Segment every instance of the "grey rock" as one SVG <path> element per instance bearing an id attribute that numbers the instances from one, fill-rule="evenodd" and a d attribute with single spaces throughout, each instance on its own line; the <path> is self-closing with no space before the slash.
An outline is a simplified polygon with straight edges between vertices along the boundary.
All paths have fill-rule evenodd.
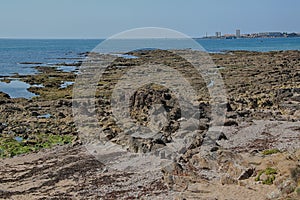
<path id="1" fill-rule="evenodd" d="M 207 138 L 208 136 L 211 140 L 216 141 L 222 140 L 226 140 L 228 139 L 224 133 L 219 131 L 211 131 L 207 133 L 206 136 Z"/>

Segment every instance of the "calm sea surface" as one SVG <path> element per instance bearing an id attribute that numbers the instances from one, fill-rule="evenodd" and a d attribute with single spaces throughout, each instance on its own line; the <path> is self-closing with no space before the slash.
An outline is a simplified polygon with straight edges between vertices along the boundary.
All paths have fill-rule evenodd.
<path id="1" fill-rule="evenodd" d="M 123 52 L 122 49 L 134 49 L 134 47 L 143 47 L 148 48 L 155 47 L 163 49 L 180 49 L 193 48 L 199 44 L 204 48 L 199 50 L 205 50 L 209 52 L 220 52 L 232 50 L 239 50 L 258 51 L 262 52 L 269 51 L 292 50 L 300 50 L 300 38 L 255 38 L 253 39 L 195 39 L 197 45 L 191 45 L 191 43 L 181 39 L 170 39 L 126 40 L 116 40 L 106 45 L 105 44 L 104 40 L 82 40 L 78 39 L 74 40 L 70 39 L 65 40 L 63 39 L 0 39 L 0 77 L 13 75 L 17 73 L 21 75 L 25 75 L 37 73 L 35 66 L 51 66 L 56 65 L 58 69 L 66 71 L 71 71 L 75 69 L 74 67 L 66 66 L 63 63 L 73 63 L 84 59 L 83 53 L 94 50 L 93 49 L 102 42 L 103 42 L 101 46 L 106 53 L 116 53 Z M 7 93 L 13 98 L 20 97 L 30 98 L 36 95 L 31 93 L 26 89 L 31 86 L 18 80 L 14 80 L 10 83 L 0 82 L 0 91 Z"/>
<path id="2" fill-rule="evenodd" d="M 45 66 L 60 63 L 71 63 L 83 59 L 81 53 L 93 50 L 93 49 L 104 40 L 65 40 L 61 39 L 57 40 L 53 39 L 49 40 L 44 39 L 42 40 L 20 39 L 0 39 L 0 76 L 8 76 L 17 73 L 24 75 L 36 73 L 36 71 L 33 67 L 38 65 Z M 266 51 L 291 50 L 300 50 L 300 38 L 256 38 L 252 39 L 196 39 L 196 42 L 203 46 L 204 49 L 209 52 L 220 52 L 230 50 Z M 155 40 L 149 40 L 146 47 L 151 47 L 151 44 L 158 43 L 169 48 L 190 48 L 186 42 L 178 40 L 171 40 L 157 39 Z M 130 41 L 121 45 L 129 45 L 135 42 L 140 42 L 140 40 L 136 41 Z M 118 48 L 118 42 L 115 47 Z M 33 64 L 27 64 L 29 63 L 35 63 Z"/>

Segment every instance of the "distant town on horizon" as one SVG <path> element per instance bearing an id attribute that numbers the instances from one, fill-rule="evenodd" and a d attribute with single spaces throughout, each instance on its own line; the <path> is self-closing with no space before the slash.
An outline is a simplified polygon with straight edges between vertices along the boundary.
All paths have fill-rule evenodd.
<path id="1" fill-rule="evenodd" d="M 235 34 L 229 33 L 221 34 L 223 33 L 219 31 L 215 32 L 215 35 L 208 35 L 207 32 L 205 36 L 199 36 L 193 37 L 191 38 L 198 39 L 229 39 L 248 38 L 287 38 L 300 37 L 300 32 L 279 32 L 274 31 L 268 32 L 248 33 L 244 33 L 242 34 L 240 29 L 236 29 Z M 73 38 L 55 37 L 56 38 L 48 37 L 50 38 L 36 37 L 29 38 L 25 37 L 1 37 L 0 35 L 0 39 L 99 39 L 94 37 L 90 38 L 85 38 L 77 37 Z M 106 38 L 104 37 L 103 38 L 99 38 L 105 40 Z"/>
<path id="2" fill-rule="evenodd" d="M 228 39 L 245 38 L 273 38 L 292 37 L 300 37 L 300 33 L 296 33 L 294 32 L 290 33 L 286 32 L 267 32 L 251 33 L 241 34 L 241 33 L 240 29 L 237 29 L 235 34 L 224 34 L 223 36 L 221 32 L 215 32 L 215 35 L 213 36 L 208 36 L 207 34 L 203 37 L 200 38 L 209 39 Z"/>

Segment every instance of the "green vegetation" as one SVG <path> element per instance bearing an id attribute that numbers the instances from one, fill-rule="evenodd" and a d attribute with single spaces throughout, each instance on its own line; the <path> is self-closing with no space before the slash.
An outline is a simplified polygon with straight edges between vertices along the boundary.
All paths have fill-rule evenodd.
<path id="1" fill-rule="evenodd" d="M 277 174 L 277 173 L 276 169 L 272 168 L 267 168 L 264 170 L 259 172 L 257 178 L 256 176 L 255 181 L 261 181 L 261 177 L 263 174 L 267 175 L 267 178 L 263 180 L 262 181 L 263 184 L 271 185 L 275 179 L 275 174 Z"/>
<path id="2" fill-rule="evenodd" d="M 273 154 L 278 153 L 281 151 L 277 149 L 267 149 L 269 150 L 265 150 L 261 153 L 264 155 L 269 155 Z"/>
<path id="3" fill-rule="evenodd" d="M 268 168 L 264 171 L 266 175 L 268 175 L 277 174 L 277 173 L 276 169 L 272 168 Z"/>
<path id="4" fill-rule="evenodd" d="M 69 86 L 65 88 L 61 88 L 60 85 L 66 81 L 71 81 L 71 82 L 75 81 L 76 76 L 77 75 L 64 72 L 56 71 L 56 68 L 52 67 L 37 67 L 38 70 L 43 73 L 39 74 L 31 75 L 21 78 L 21 80 L 27 83 L 32 85 L 36 84 L 37 85 L 41 84 L 45 87 L 30 87 L 28 90 L 33 93 L 40 95 L 32 99 L 49 100 L 55 100 L 64 98 L 69 99 L 73 98 L 72 97 L 72 86 Z"/>
<path id="5" fill-rule="evenodd" d="M 34 88 L 32 87 L 28 89 L 29 91 L 39 95 L 40 96 L 35 97 L 34 99 L 54 100 L 61 99 L 71 99 L 72 97 L 72 86 L 69 86 L 69 87 L 61 89 L 61 88 L 54 87 L 52 88 Z"/>
<path id="6" fill-rule="evenodd" d="M 275 180 L 275 175 L 271 175 L 270 177 L 269 175 L 267 179 L 262 181 L 263 184 L 272 185 L 274 180 Z"/>
<path id="7" fill-rule="evenodd" d="M 71 143 L 75 136 L 71 135 L 65 135 L 43 134 L 39 134 L 37 135 L 33 135 L 29 137 L 26 139 L 16 140 L 14 136 L 8 135 L 1 135 L 0 140 L 0 157 L 12 157 L 16 155 L 23 154 L 30 152 L 36 151 L 43 148 L 49 148 L 55 145 L 59 145 Z"/>

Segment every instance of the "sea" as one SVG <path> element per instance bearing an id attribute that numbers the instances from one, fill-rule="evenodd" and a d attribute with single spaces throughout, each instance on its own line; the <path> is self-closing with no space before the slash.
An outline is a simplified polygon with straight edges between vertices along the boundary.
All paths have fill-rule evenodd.
<path id="1" fill-rule="evenodd" d="M 17 74 L 22 75 L 28 75 L 38 73 L 34 66 L 54 66 L 63 71 L 71 71 L 75 70 L 75 66 L 66 66 L 66 65 L 83 60 L 85 53 L 91 51 L 100 44 L 105 43 L 105 39 L 0 39 L 0 79 Z M 201 45 L 202 50 L 209 52 L 222 53 L 228 51 L 240 50 L 264 52 L 271 51 L 300 50 L 300 40 L 299 36 L 294 38 L 249 38 L 227 39 L 193 39 L 196 43 Z M 14 98 L 21 97 L 30 98 L 35 95 L 26 90 L 31 86 L 18 80 L 12 80 L 10 83 L 0 82 L 0 91 L 7 93 Z M 151 49 L 151 43 L 156 47 L 158 43 L 162 48 L 166 47 L 166 49 L 170 48 L 183 49 L 190 48 L 189 43 L 176 39 L 153 39 L 146 42 L 147 43 L 146 47 Z M 116 41 L 113 48 L 110 46 L 111 49 L 106 49 L 107 52 L 115 53 L 116 50 L 122 50 L 119 46 L 125 45 L 124 50 L 128 46 L 142 42 L 140 39 L 135 41 L 125 40 L 127 41 Z"/>

